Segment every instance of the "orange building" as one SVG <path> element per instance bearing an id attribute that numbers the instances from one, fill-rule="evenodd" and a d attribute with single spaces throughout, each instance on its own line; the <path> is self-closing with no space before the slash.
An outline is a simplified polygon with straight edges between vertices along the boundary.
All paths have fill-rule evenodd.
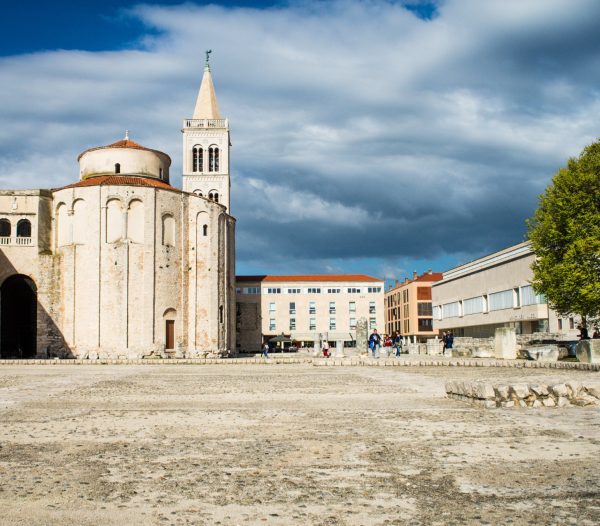
<path id="1" fill-rule="evenodd" d="M 402 284 L 398 281 L 385 292 L 384 302 L 385 322 L 385 333 L 392 335 L 397 331 L 404 337 L 416 337 L 417 341 L 424 342 L 429 338 L 435 337 L 436 332 L 433 328 L 432 297 L 431 285 L 443 278 L 442 273 L 429 271 L 419 276 L 415 272 L 412 279 L 405 278 Z"/>

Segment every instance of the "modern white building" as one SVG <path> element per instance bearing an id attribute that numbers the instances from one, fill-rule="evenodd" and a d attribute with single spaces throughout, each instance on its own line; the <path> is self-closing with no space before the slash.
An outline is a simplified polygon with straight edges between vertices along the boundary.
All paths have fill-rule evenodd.
<path id="1" fill-rule="evenodd" d="M 493 336 L 497 327 L 515 327 L 517 334 L 529 334 L 537 332 L 546 332 L 559 333 L 575 337 L 577 320 L 572 318 L 562 319 L 548 306 L 544 297 L 536 294 L 531 285 L 533 274 L 531 267 L 535 257 L 529 242 L 523 242 L 444 272 L 442 280 L 432 284 L 433 322 L 435 331 L 452 330 L 456 336 L 483 337 Z"/>
<path id="2" fill-rule="evenodd" d="M 317 342 L 328 341 L 332 346 L 341 341 L 348 347 L 355 346 L 357 321 L 362 318 L 366 320 L 369 330 L 377 329 L 382 333 L 384 329 L 384 280 L 365 275 L 302 275 L 282 276 L 267 275 L 263 276 L 236 276 L 237 309 L 237 342 L 239 352 L 257 352 L 263 343 L 276 336 L 283 334 L 303 346 L 312 346 Z"/>
<path id="3" fill-rule="evenodd" d="M 0 190 L 0 358 L 55 356 L 133 358 L 153 353 L 189 355 L 235 350 L 235 221 L 229 211 L 229 131 L 227 121 L 218 114 L 210 68 L 206 65 L 193 119 L 184 120 L 184 191 L 170 185 L 170 159 L 167 154 L 138 144 L 127 137 L 106 146 L 90 148 L 79 156 L 79 181 L 55 190 Z"/>

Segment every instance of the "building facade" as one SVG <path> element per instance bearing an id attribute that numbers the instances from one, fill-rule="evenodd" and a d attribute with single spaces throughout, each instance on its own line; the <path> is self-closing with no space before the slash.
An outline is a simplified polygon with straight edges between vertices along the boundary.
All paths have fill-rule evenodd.
<path id="1" fill-rule="evenodd" d="M 544 297 L 536 294 L 530 284 L 533 277 L 531 266 L 536 258 L 528 241 L 507 248 L 444 272 L 443 279 L 432 285 L 433 316 L 436 333 L 447 330 L 452 330 L 456 336 L 481 337 L 492 337 L 497 327 L 514 327 L 518 335 L 540 332 L 556 333 L 575 338 L 577 321 L 572 318 L 562 319 L 548 306 Z"/>
<path id="2" fill-rule="evenodd" d="M 377 329 L 383 331 L 384 324 L 383 291 L 384 284 L 382 280 L 364 275 L 307 275 L 303 276 L 237 276 L 236 281 L 237 307 L 237 342 L 239 352 L 257 352 L 263 343 L 276 336 L 283 334 L 304 347 L 311 347 L 327 340 L 332 346 L 341 341 L 347 347 L 355 346 L 356 339 L 356 324 L 363 317 L 367 322 L 369 330 Z"/>
<path id="3" fill-rule="evenodd" d="M 389 288 L 385 293 L 385 333 L 392 334 L 399 332 L 402 336 L 411 338 L 413 341 L 424 342 L 435 335 L 433 326 L 432 295 L 431 288 L 432 284 L 442 279 L 442 274 L 429 270 L 420 276 L 415 272 L 412 279 L 407 278 L 401 283 L 397 281 L 395 285 Z"/>
<path id="4" fill-rule="evenodd" d="M 201 194 L 183 191 L 171 185 L 169 171 L 171 160 L 165 153 L 145 147 L 131 140 L 126 133 L 126 138 L 109 145 L 88 149 L 79 156 L 79 181 L 56 190 L 0 190 L 0 356 L 23 358 L 52 356 L 81 357 L 133 358 L 155 353 L 193 356 L 202 353 L 235 351 L 235 219 L 227 213 L 229 206 L 228 161 L 218 165 L 219 182 Z M 194 115 L 210 115 L 210 107 L 202 114 L 206 91 L 216 103 L 210 69 L 206 67 Z M 228 142 L 211 136 L 207 141 L 209 149 L 221 159 L 228 156 Z M 202 126 L 228 136 L 227 120 L 204 117 Z M 184 141 L 184 167 L 193 155 L 196 140 Z M 192 119 L 184 121 L 184 137 L 200 126 Z"/>

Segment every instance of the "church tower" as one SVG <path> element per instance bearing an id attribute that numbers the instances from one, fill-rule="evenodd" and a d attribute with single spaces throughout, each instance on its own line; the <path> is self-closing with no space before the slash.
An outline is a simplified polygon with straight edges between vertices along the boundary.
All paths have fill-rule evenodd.
<path id="1" fill-rule="evenodd" d="M 230 214 L 230 186 L 229 163 L 230 138 L 229 133 L 228 120 L 221 117 L 218 106 L 209 63 L 209 56 L 212 51 L 207 51 L 203 76 L 192 119 L 183 120 L 183 191 L 194 193 L 224 205 Z"/>

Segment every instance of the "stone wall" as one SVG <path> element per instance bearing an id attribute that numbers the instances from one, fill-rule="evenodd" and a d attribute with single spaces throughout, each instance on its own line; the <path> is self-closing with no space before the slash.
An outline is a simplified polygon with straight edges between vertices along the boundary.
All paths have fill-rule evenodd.
<path id="1" fill-rule="evenodd" d="M 471 402 L 486 408 L 505 407 L 509 408 L 520 407 L 563 407 L 572 405 L 581 406 L 593 405 L 600 406 L 600 382 L 596 383 L 584 384 L 574 381 L 550 385 L 542 384 L 528 384 L 522 383 L 494 385 L 488 382 L 474 381 L 448 381 L 445 386 L 447 395 L 453 399 Z"/>

